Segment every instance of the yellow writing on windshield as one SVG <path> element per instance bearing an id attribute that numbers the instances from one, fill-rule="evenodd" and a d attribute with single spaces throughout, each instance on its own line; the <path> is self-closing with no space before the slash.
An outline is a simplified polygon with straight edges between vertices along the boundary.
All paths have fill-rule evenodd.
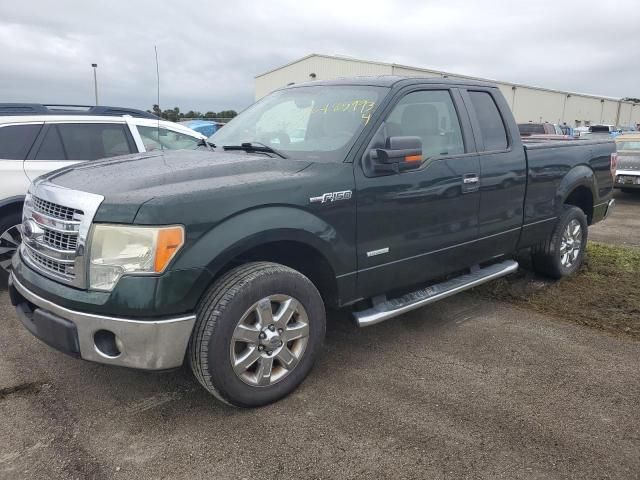
<path id="1" fill-rule="evenodd" d="M 375 102 L 370 100 L 362 99 L 358 99 L 350 102 L 339 102 L 332 104 L 328 103 L 323 105 L 315 106 L 311 112 L 313 114 L 322 113 L 322 114 L 346 112 L 355 113 L 360 113 L 365 126 L 370 120 L 372 111 L 375 106 Z"/>

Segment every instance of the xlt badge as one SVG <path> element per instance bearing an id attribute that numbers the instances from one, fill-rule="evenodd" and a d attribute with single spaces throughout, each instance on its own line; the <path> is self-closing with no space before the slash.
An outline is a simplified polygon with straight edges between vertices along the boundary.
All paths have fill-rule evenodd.
<path id="1" fill-rule="evenodd" d="M 346 191 L 330 192 L 325 193 L 320 196 L 312 197 L 309 199 L 311 203 L 324 203 L 350 199 L 352 196 L 352 190 L 344 190 Z"/>

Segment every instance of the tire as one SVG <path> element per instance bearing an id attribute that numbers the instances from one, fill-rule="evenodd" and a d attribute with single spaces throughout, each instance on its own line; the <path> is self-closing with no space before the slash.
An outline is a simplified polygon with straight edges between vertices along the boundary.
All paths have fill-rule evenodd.
<path id="1" fill-rule="evenodd" d="M 15 213 L 10 213 L 0 219 L 0 279 L 7 280 L 10 269 L 12 257 L 20 243 L 20 236 L 19 227 L 21 223 L 21 212 L 13 212 Z"/>
<path id="2" fill-rule="evenodd" d="M 571 275 L 579 269 L 584 259 L 588 233 L 587 219 L 583 211 L 576 206 L 565 205 L 550 237 L 541 248 L 532 255 L 532 264 L 535 271 L 553 278 L 558 279 Z"/>
<path id="3" fill-rule="evenodd" d="M 207 290 L 196 310 L 196 323 L 190 340 L 188 356 L 193 373 L 203 387 L 221 401 L 237 407 L 257 407 L 277 401 L 294 391 L 309 373 L 321 349 L 325 334 L 325 308 L 319 292 L 310 280 L 299 272 L 279 264 L 264 262 L 255 262 L 240 266 L 226 273 Z M 294 307 L 298 309 L 287 320 Z"/>

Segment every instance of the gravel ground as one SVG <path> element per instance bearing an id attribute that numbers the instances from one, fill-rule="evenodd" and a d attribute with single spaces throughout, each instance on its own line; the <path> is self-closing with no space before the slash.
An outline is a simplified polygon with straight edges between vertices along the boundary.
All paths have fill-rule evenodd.
<path id="1" fill-rule="evenodd" d="M 221 405 L 201 389 L 187 369 L 165 374 L 150 374 L 96 365 L 66 357 L 36 340 L 18 323 L 5 291 L 0 293 L 0 479 L 99 479 L 214 478 L 218 479 L 289 478 L 455 478 L 640 478 L 640 342 L 612 336 L 506 304 L 463 294 L 365 330 L 356 330 L 346 313 L 330 313 L 325 353 L 307 381 L 293 395 L 274 405 L 255 410 L 238 410 Z M 640 246 L 640 196 L 617 193 L 617 209 L 606 222 L 591 229 L 591 240 Z"/>
<path id="2" fill-rule="evenodd" d="M 67 357 L 38 342 L 18 323 L 4 291 L 0 297 L 0 479 L 99 478 L 214 478 L 218 479 L 279 478 L 639 478 L 640 466 L 640 343 L 609 336 L 497 302 L 486 301 L 464 294 L 365 330 L 356 330 L 345 313 L 331 313 L 323 357 L 309 378 L 297 392 L 277 404 L 256 410 L 238 410 L 221 405 L 205 393 L 186 369 L 167 374 L 149 374 L 91 364 Z"/>
<path id="3" fill-rule="evenodd" d="M 640 247 L 640 190 L 636 193 L 626 193 L 616 190 L 615 193 L 616 206 L 611 216 L 605 221 L 595 225 L 589 229 L 589 239 L 600 242 L 628 246 Z"/>

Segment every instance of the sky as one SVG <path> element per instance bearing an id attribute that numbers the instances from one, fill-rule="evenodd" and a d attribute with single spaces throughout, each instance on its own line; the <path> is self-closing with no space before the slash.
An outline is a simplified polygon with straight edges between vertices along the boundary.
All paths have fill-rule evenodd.
<path id="1" fill-rule="evenodd" d="M 421 0 L 392 1 L 304 0 L 236 1 L 94 0 L 5 0 L 0 3 L 0 102 L 23 102 L 93 104 L 94 98 L 92 63 L 97 63 L 99 98 L 101 104 L 149 109 L 156 101 L 156 71 L 154 45 L 158 48 L 159 59 L 161 107 L 203 111 L 242 110 L 254 101 L 254 76 L 311 53 L 340 55 L 447 71 L 454 73 L 570 91 L 617 97 L 640 97 L 640 9 L 636 0 L 610 1 L 493 1 Z"/>

